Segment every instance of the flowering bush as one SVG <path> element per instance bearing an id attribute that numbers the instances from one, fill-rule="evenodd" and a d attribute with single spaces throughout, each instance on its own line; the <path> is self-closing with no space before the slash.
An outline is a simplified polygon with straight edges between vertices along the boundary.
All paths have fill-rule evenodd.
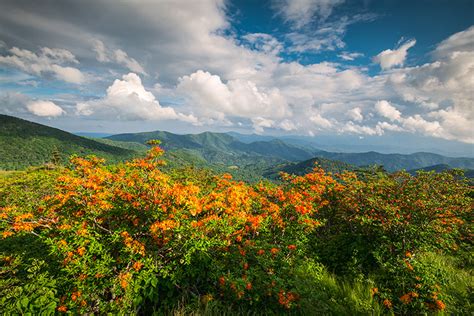
<path id="1" fill-rule="evenodd" d="M 277 312 L 301 308 L 303 299 L 309 299 L 306 290 L 301 288 L 301 267 L 318 259 L 328 266 L 345 270 L 355 259 L 368 264 L 360 273 L 370 274 L 378 269 L 384 270 L 375 277 L 378 288 L 370 294 L 388 310 L 403 312 L 423 309 L 442 310 L 445 306 L 439 285 L 425 277 L 423 265 L 416 258 L 425 250 L 455 251 L 466 236 L 463 231 L 472 200 L 466 194 L 468 187 L 453 176 L 425 174 L 413 177 L 403 173 L 360 181 L 353 173 L 335 177 L 318 168 L 304 176 L 282 175 L 283 184 L 261 183 L 252 186 L 235 180 L 228 174 L 213 176 L 163 173 L 160 168 L 165 162 L 161 160 L 162 149 L 154 145 L 145 157 L 122 164 L 107 166 L 98 158 L 72 158 L 70 168 L 63 170 L 55 181 L 55 187 L 42 189 L 42 196 L 25 205 L 25 198 L 15 199 L 7 194 L 0 211 L 2 234 L 5 241 L 32 235 L 52 254 L 47 260 L 48 271 L 43 274 L 57 280 L 45 294 L 57 312 L 90 313 L 123 312 L 146 313 L 169 308 L 190 297 L 200 297 L 203 305 L 216 300 L 230 307 L 254 309 L 261 308 Z M 13 253 L 2 263 L 6 271 L 13 271 L 15 259 Z M 359 240 L 358 248 L 354 248 L 349 240 Z M 0 283 L 0 293 L 9 290 Z M 3 305 L 13 308 L 8 299 Z"/>

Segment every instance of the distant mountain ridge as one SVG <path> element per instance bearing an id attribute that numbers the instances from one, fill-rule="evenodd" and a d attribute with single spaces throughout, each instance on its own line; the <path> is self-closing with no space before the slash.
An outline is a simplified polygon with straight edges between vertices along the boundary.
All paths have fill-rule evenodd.
<path id="1" fill-rule="evenodd" d="M 181 148 L 199 150 L 204 156 L 209 158 L 209 152 L 215 152 L 225 153 L 233 157 L 243 154 L 247 154 L 251 156 L 272 157 L 294 162 L 300 162 L 315 158 L 321 158 L 333 161 L 339 161 L 351 165 L 361 167 L 373 165 L 380 165 L 390 172 L 403 169 L 408 170 L 423 168 L 444 163 L 452 168 L 474 169 L 474 158 L 454 158 L 432 153 L 424 152 L 409 154 L 384 154 L 373 151 L 357 153 L 333 152 L 323 151 L 304 141 L 298 139 L 286 138 L 280 139 L 272 136 L 250 135 L 235 133 L 214 133 L 208 132 L 196 134 L 179 135 L 167 132 L 156 131 L 155 132 L 128 134 L 120 134 L 107 137 L 109 139 L 123 141 L 137 141 L 143 143 L 150 139 L 161 139 L 165 149 Z"/>
<path id="2" fill-rule="evenodd" d="M 453 169 L 453 168 L 446 164 L 437 164 L 439 165 L 435 165 L 418 169 L 408 170 L 408 172 L 414 175 L 419 171 L 427 171 L 427 172 L 431 171 L 440 172 L 447 171 Z M 464 176 L 467 178 L 474 179 L 474 169 L 464 169 Z"/>
<path id="3" fill-rule="evenodd" d="M 276 139 L 269 141 L 258 141 L 247 143 L 239 141 L 231 135 L 224 133 L 218 133 L 206 132 L 198 134 L 191 134 L 181 135 L 160 131 L 142 133 L 113 135 L 105 138 L 112 140 L 119 141 L 144 143 L 151 139 L 158 139 L 162 141 L 163 148 L 168 150 L 179 149 L 184 149 L 197 150 L 205 157 L 210 158 L 217 153 L 227 156 L 233 157 L 240 156 L 257 156 L 271 158 L 276 158 L 291 161 L 299 161 L 309 159 L 314 156 L 314 151 L 309 149 L 302 148 L 288 144 L 280 140 Z"/>
<path id="4" fill-rule="evenodd" d="M 162 140 L 162 145 L 171 159 L 184 164 L 209 167 L 219 171 L 235 170 L 251 177 L 278 172 L 279 168 L 297 173 L 309 171 L 312 167 L 314 161 L 319 161 L 322 167 L 330 171 L 375 165 L 381 165 L 388 171 L 421 169 L 437 165 L 445 165 L 449 168 L 474 169 L 474 158 L 453 158 L 431 153 L 423 152 L 411 154 L 384 154 L 376 152 L 351 153 L 323 151 L 298 139 L 285 138 L 281 139 L 270 136 L 246 135 L 235 133 L 217 133 L 209 132 L 181 135 L 163 131 L 111 135 L 102 139 L 94 139 L 82 137 L 54 128 L 5 115 L 0 115 L 0 169 L 15 169 L 44 163 L 50 160 L 53 151 L 58 150 L 64 159 L 73 154 L 87 155 L 92 154 L 106 158 L 112 162 L 127 159 L 142 154 L 147 149 L 146 142 L 152 139 Z"/>
<path id="5" fill-rule="evenodd" d="M 318 157 L 345 162 L 346 163 L 358 166 L 364 166 L 377 164 L 383 166 L 387 171 L 391 172 L 404 169 L 406 170 L 417 169 L 440 164 L 445 164 L 453 168 L 474 169 L 474 158 L 455 158 L 447 157 L 437 154 L 420 152 L 407 155 L 399 154 L 382 154 L 377 152 L 353 153 L 337 153 L 321 151 L 315 155 Z"/>

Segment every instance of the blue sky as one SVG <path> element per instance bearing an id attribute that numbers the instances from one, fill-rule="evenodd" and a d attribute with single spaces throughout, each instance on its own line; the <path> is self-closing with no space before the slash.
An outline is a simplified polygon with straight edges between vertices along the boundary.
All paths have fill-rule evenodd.
<path id="1" fill-rule="evenodd" d="M 447 141 L 458 144 L 467 154 L 472 155 L 474 109 L 474 1 L 401 1 L 295 0 L 239 1 L 216 0 L 136 2 L 84 1 L 69 0 L 40 3 L 30 0 L 4 0 L 0 5 L 0 112 L 76 132 L 131 132 L 149 130 L 169 130 L 174 132 L 229 131 L 275 135 L 337 136 L 341 138 L 376 139 L 396 147 L 410 135 L 433 147 L 440 146 Z"/>

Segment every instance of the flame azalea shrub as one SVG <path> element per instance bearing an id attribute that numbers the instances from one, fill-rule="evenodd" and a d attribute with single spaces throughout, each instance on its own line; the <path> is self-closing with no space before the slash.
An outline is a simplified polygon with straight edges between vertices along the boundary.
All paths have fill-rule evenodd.
<path id="1" fill-rule="evenodd" d="M 447 254 L 455 252 L 471 242 L 468 228 L 472 211 L 472 200 L 468 195 L 470 189 L 465 182 L 457 179 L 459 175 L 455 173 L 419 173 L 415 178 L 404 171 L 395 174 L 377 173 L 361 182 L 354 174 L 346 173 L 339 177 L 345 188 L 336 194 L 330 206 L 321 213 L 327 220 L 326 225 L 319 230 L 317 235 L 322 246 L 318 250 L 323 260 L 329 267 L 350 274 L 355 271 L 362 274 L 371 274 L 378 285 L 377 292 L 373 294 L 381 299 L 384 305 L 398 313 L 420 312 L 430 310 L 444 310 L 446 306 L 443 295 L 442 286 L 447 281 L 427 265 L 418 260 L 425 253 L 430 251 Z"/>
<path id="2" fill-rule="evenodd" d="M 299 295 L 294 290 L 291 274 L 305 250 L 308 235 L 321 224 L 313 218 L 320 208 L 329 203 L 321 197 L 327 186 L 338 186 L 336 182 L 322 172 L 304 177 L 288 178 L 289 183 L 281 187 L 269 184 L 252 187 L 242 182 L 235 182 L 226 174 L 205 183 L 195 183 L 184 178 L 177 182 L 160 171 L 162 150 L 156 146 L 151 149 L 145 158 L 114 166 L 104 166 L 102 160 L 97 158 L 72 158 L 72 167 L 58 177 L 55 193 L 47 196 L 33 209 L 26 211 L 20 207 L 3 207 L 0 214 L 2 221 L 3 237 L 10 238 L 31 233 L 47 243 L 59 262 L 59 274 L 63 276 L 57 312 L 73 311 L 82 313 L 116 311 L 146 312 L 146 305 L 154 309 L 174 304 L 185 295 L 195 295 L 227 301 L 237 305 L 264 305 L 276 310 L 292 309 L 298 305 Z"/>
<path id="3" fill-rule="evenodd" d="M 282 184 L 262 183 L 253 186 L 232 179 L 230 175 L 211 176 L 202 171 L 163 173 L 162 149 L 154 145 L 145 157 L 122 164 L 107 166 L 98 158 L 73 158 L 70 166 L 57 177 L 53 174 L 33 181 L 38 193 L 30 196 L 28 190 L 22 190 L 23 181 L 0 188 L 0 217 L 2 240 L 0 251 L 9 258 L 0 262 L 9 282 L 0 282 L 1 307 L 15 313 L 38 312 L 37 303 L 49 300 L 48 311 L 79 313 L 140 313 L 165 312 L 184 301 L 200 300 L 204 304 L 216 302 L 233 310 L 261 310 L 280 313 L 307 307 L 306 312 L 316 309 L 326 313 L 348 311 L 347 304 L 362 312 L 378 311 L 381 305 L 388 312 L 405 313 L 448 309 L 452 300 L 444 289 L 446 276 L 421 259 L 425 251 L 453 252 L 471 242 L 467 224 L 472 201 L 466 194 L 468 187 L 453 175 L 423 173 L 414 178 L 405 173 L 368 176 L 362 181 L 351 173 L 333 176 L 318 168 L 304 176 L 282 175 Z M 370 282 L 341 283 L 326 273 L 320 262 L 341 276 L 365 275 L 374 279 Z M 36 254 L 23 250 L 37 247 L 40 251 Z M 30 298 L 37 287 L 40 297 Z M 21 296 L 19 306 L 11 299 Z M 357 284 L 358 291 L 351 290 L 350 284 Z M 36 283 L 31 275 L 41 275 Z M 27 290 L 21 284 L 32 284 Z M 314 290 L 326 293 L 313 295 Z"/>

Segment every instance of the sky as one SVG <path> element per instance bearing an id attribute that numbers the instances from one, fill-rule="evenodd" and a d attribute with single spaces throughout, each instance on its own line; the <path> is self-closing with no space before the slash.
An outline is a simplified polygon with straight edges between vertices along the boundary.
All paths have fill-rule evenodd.
<path id="1" fill-rule="evenodd" d="M 288 0 L 240 1 L 210 0 L 176 1 L 48 0 L 1 0 L 0 5 L 0 113 L 16 116 L 73 132 L 98 132 L 111 133 L 165 130 L 180 133 L 207 131 L 232 131 L 270 135 L 327 135 L 362 139 L 369 137 L 395 145 L 411 137 L 435 144 L 437 140 L 458 143 L 472 154 L 474 138 L 474 1 L 454 0 L 361 0 Z"/>

